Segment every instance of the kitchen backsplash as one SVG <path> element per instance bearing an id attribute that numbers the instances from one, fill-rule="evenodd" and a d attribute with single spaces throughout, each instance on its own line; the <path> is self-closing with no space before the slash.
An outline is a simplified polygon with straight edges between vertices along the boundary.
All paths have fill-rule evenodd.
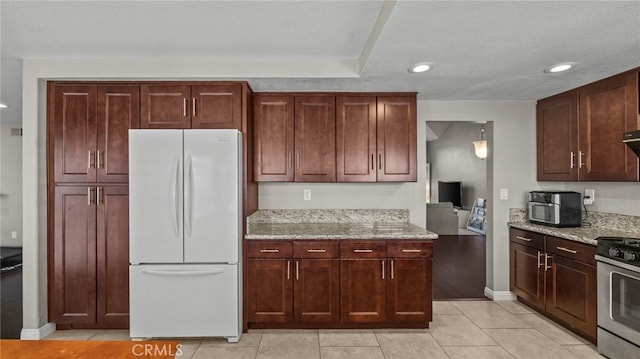
<path id="1" fill-rule="evenodd" d="M 593 227 L 623 231 L 627 232 L 640 233 L 640 216 L 636 216 L 612 213 L 602 212 L 588 211 L 585 218 L 583 219 L 583 223 L 590 223 Z M 509 208 L 509 222 L 528 222 L 527 210 L 523 208 Z M 585 217 L 584 212 L 582 217 Z"/>
<path id="2" fill-rule="evenodd" d="M 256 212 L 247 218 L 247 224 L 258 223 L 387 223 L 408 222 L 410 213 L 408 209 L 261 209 Z"/>

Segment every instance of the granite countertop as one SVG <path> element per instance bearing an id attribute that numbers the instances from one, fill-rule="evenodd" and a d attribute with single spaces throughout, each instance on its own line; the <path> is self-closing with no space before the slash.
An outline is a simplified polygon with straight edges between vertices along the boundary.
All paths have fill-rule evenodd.
<path id="1" fill-rule="evenodd" d="M 570 240 L 586 243 L 592 245 L 597 245 L 596 238 L 608 236 L 611 237 L 629 237 L 640 238 L 640 233 L 628 232 L 612 229 L 589 226 L 558 228 L 534 224 L 527 222 L 508 222 L 508 225 L 511 227 L 540 233 Z"/>
<path id="2" fill-rule="evenodd" d="M 427 240 L 436 239 L 438 235 L 425 229 L 409 223 L 409 211 L 404 209 L 304 209 L 288 210 L 260 210 L 248 217 L 246 240 L 282 240 L 289 239 L 312 240 L 351 239 L 408 240 Z"/>
<path id="3" fill-rule="evenodd" d="M 439 235 L 409 223 L 399 222 L 397 223 L 259 223 L 251 225 L 251 230 L 245 235 L 245 239 L 252 240 L 296 239 L 307 240 L 355 239 L 420 240 L 436 239 Z"/>

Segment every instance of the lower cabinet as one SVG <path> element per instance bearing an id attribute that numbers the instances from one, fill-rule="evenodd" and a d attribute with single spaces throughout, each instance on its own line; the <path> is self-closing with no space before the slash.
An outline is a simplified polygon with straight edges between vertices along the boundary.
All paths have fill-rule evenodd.
<path id="1" fill-rule="evenodd" d="M 344 240 L 340 241 L 248 241 L 247 309 L 248 327 L 266 327 L 273 323 L 275 327 L 353 327 L 374 326 L 427 327 L 432 318 L 431 281 L 432 241 L 387 241 L 383 240 L 367 241 Z"/>
<path id="2" fill-rule="evenodd" d="M 50 274 L 50 319 L 60 327 L 87 328 L 128 328 L 129 324 L 128 217 L 128 186 L 93 186 L 57 186 L 54 191 L 55 198 L 54 231 L 52 241 L 54 255 L 50 259 L 53 270 Z"/>
<path id="3" fill-rule="evenodd" d="M 510 259 L 511 289 L 521 300 L 573 330 L 595 342 L 597 323 L 597 279 L 595 258 L 596 248 L 590 245 L 532 232 L 510 228 Z"/>

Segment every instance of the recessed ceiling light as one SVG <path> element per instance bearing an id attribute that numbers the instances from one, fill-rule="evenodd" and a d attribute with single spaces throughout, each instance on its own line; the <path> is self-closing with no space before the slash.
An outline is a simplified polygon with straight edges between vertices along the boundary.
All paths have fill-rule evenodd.
<path id="1" fill-rule="evenodd" d="M 557 73 L 566 71 L 572 68 L 577 63 L 573 62 L 565 62 L 567 63 L 562 63 L 556 64 L 545 69 L 544 72 L 547 73 Z"/>
<path id="2" fill-rule="evenodd" d="M 0 103 L 0 109 L 4 109 L 10 107 L 2 103 Z"/>
<path id="3" fill-rule="evenodd" d="M 431 67 L 431 65 L 430 63 L 420 62 L 422 63 L 418 63 L 410 67 L 408 70 L 411 73 L 420 73 L 428 71 Z"/>

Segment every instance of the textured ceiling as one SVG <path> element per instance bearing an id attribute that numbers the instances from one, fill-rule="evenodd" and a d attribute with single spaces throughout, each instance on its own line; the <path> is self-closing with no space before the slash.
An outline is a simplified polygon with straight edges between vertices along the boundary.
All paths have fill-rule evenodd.
<path id="1" fill-rule="evenodd" d="M 240 64 L 264 64 L 261 73 L 217 73 L 216 78 L 247 78 L 255 91 L 416 91 L 420 99 L 460 100 L 535 100 L 636 67 L 640 66 L 640 1 L 386 1 L 70 1 L 4 1 L 0 2 L 1 27 L 2 85 L 1 100 L 13 106 L 1 112 L 3 120 L 19 116 L 21 89 L 21 60 L 30 58 L 133 59 L 183 58 L 192 61 L 225 61 Z M 578 62 L 578 67 L 562 74 L 545 74 L 542 70 L 552 64 L 567 61 Z M 433 69 L 423 74 L 408 74 L 407 67 L 419 61 L 433 62 Z M 268 63 L 291 63 L 291 73 L 271 72 Z M 310 76 L 295 70 L 311 63 L 326 68 Z M 347 64 L 352 71 L 351 75 L 331 70 L 336 63 Z"/>

